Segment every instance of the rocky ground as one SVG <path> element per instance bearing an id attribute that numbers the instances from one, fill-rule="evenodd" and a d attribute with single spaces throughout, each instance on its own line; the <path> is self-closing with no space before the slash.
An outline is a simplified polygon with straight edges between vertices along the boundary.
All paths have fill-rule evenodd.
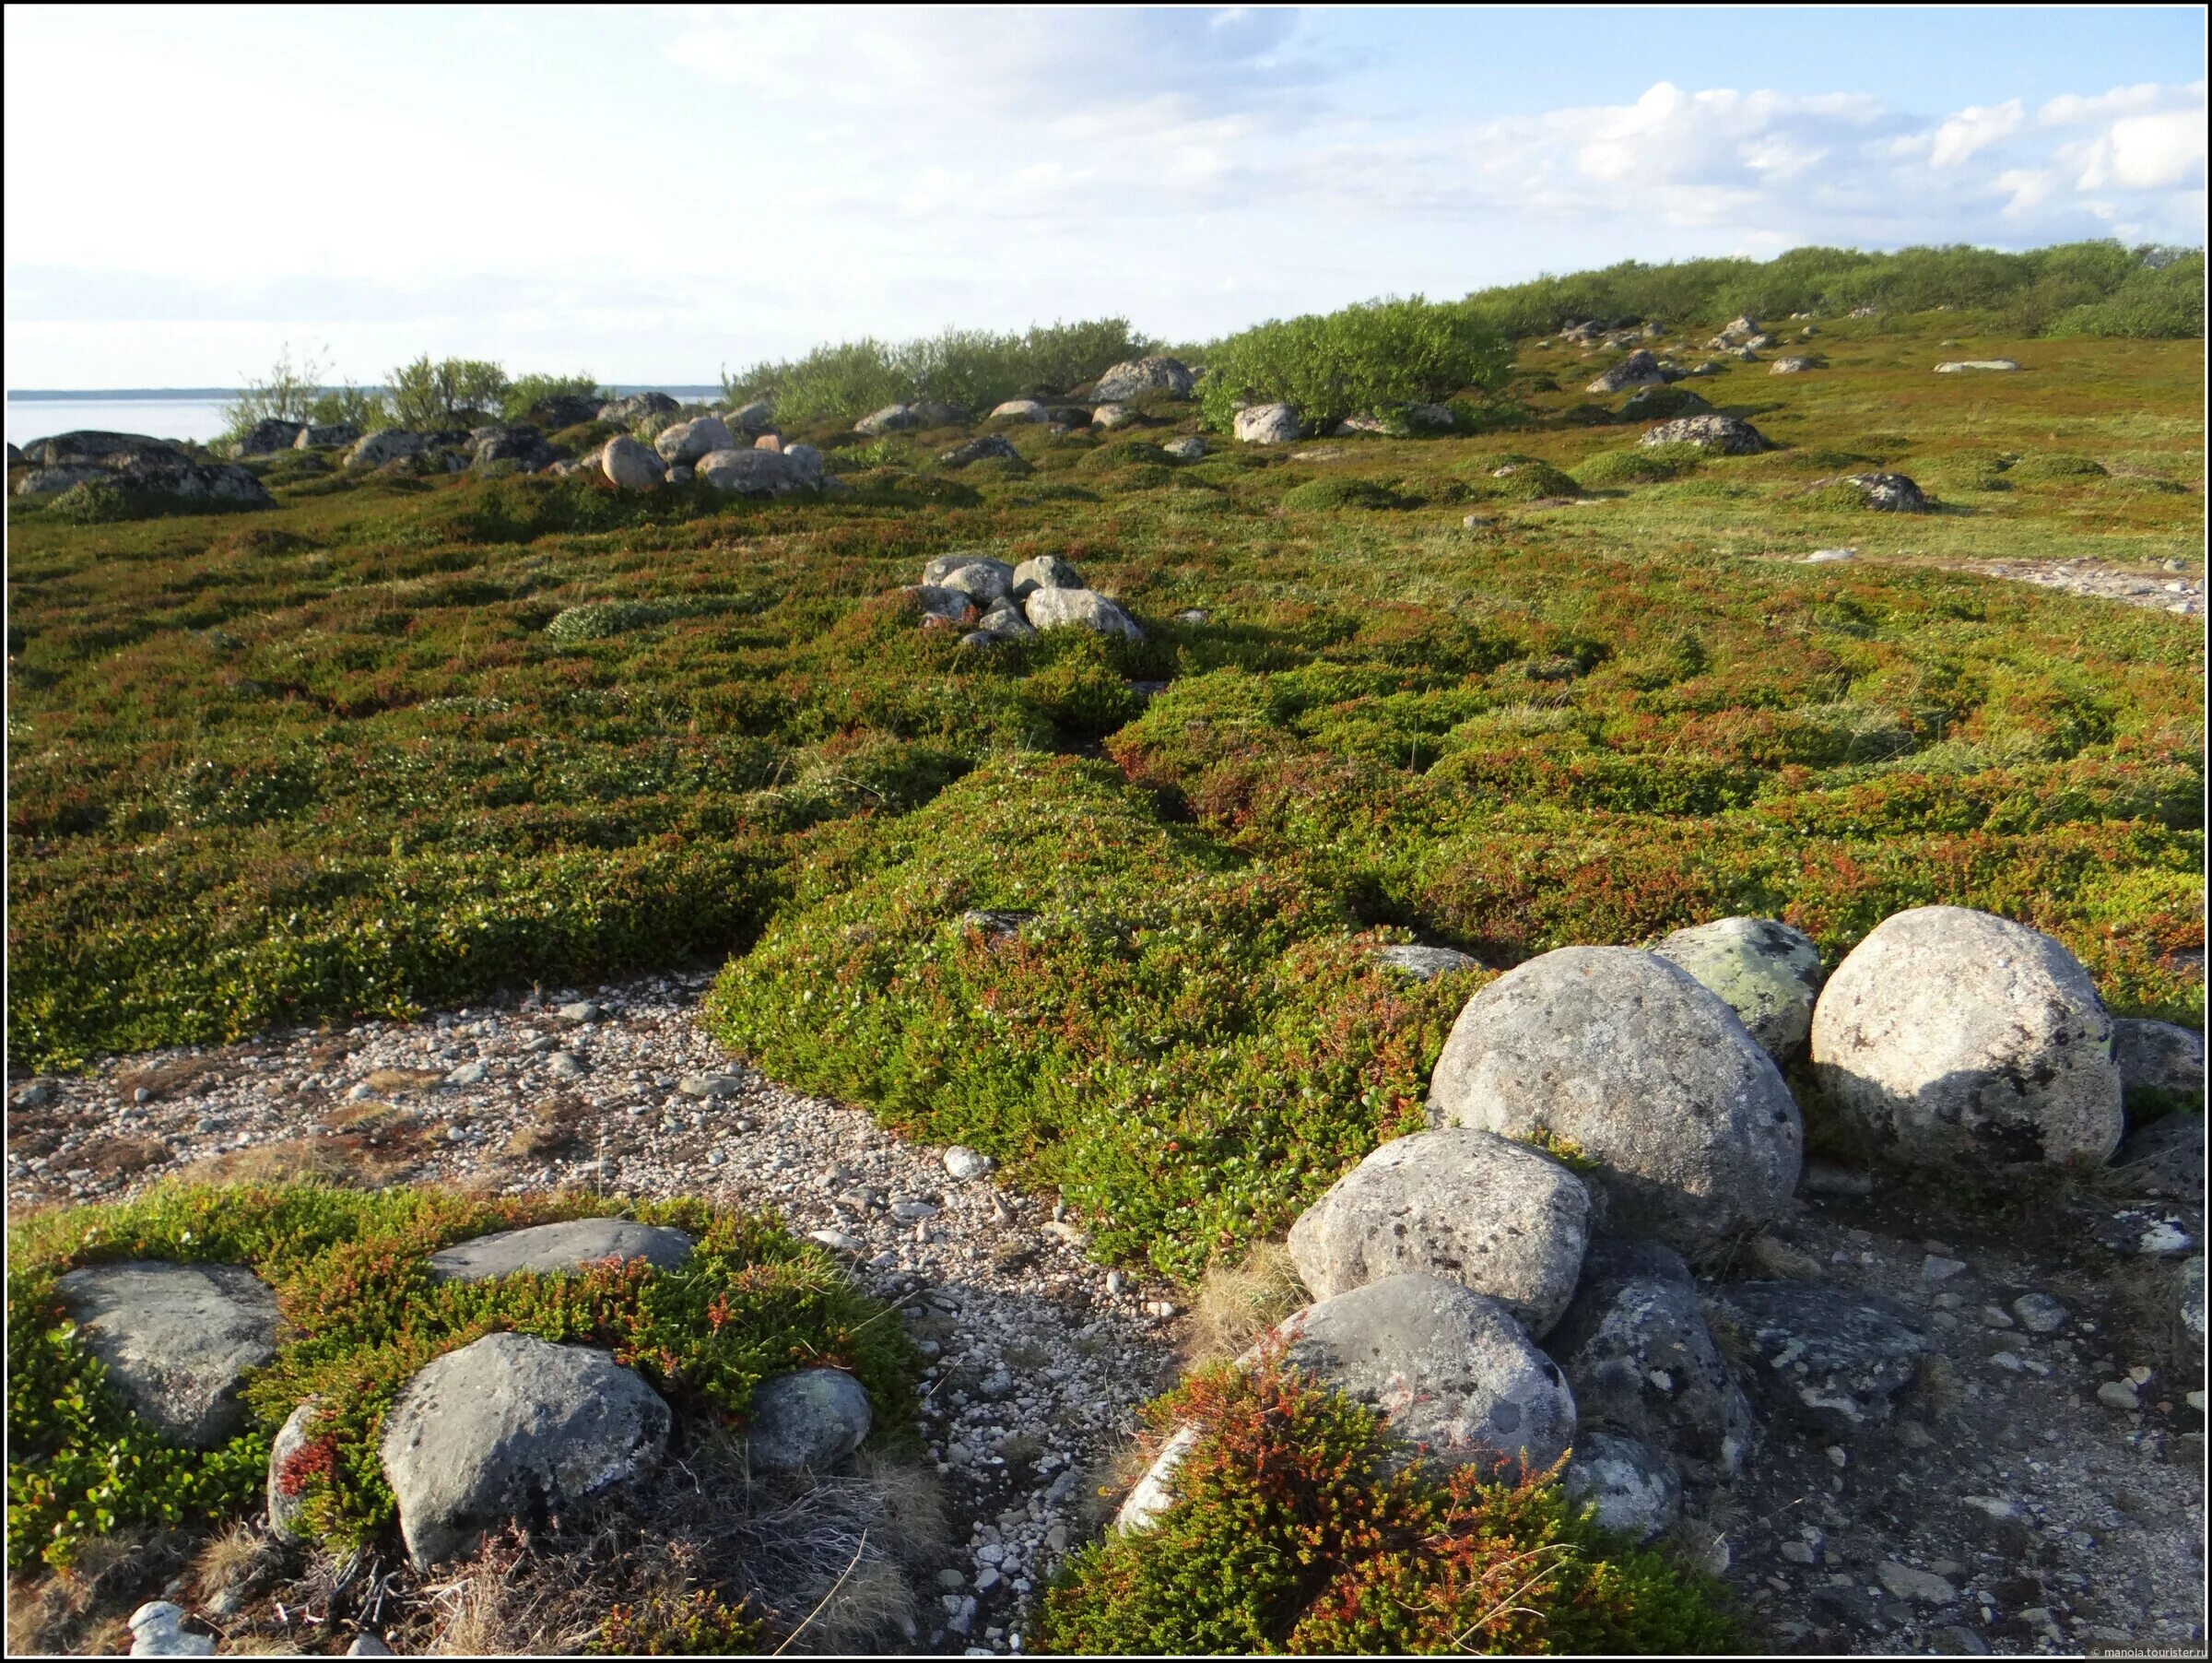
<path id="1" fill-rule="evenodd" d="M 2159 572 L 2133 572 L 2084 559 L 2061 561 L 2005 561 L 1973 564 L 1968 569 L 2000 577 L 2188 616 L 2202 617 L 2205 612 L 2205 582 L 2203 576 L 2184 573 L 2179 561 L 2168 561 Z"/>
<path id="2" fill-rule="evenodd" d="M 383 1022 L 122 1059 L 78 1079 L 11 1084 L 7 1169 L 11 1208 L 117 1196 L 178 1171 L 234 1177 L 347 1167 L 373 1178 L 465 1181 L 512 1192 L 567 1184 L 773 1209 L 848 1259 L 865 1285 L 900 1303 L 930 1363 L 924 1420 L 957 1526 L 919 1645 L 1017 1651 L 1028 1598 L 1064 1549 L 1093 1529 L 1140 1403 L 1171 1379 L 1182 1327 L 1180 1291 L 1087 1261 L 1078 1221 L 881 1129 L 863 1112 L 794 1093 L 732 1063 L 694 1021 L 705 974 L 677 974 L 573 993 L 499 1000 L 412 1022 Z M 1938 1354 L 1878 1436 L 1835 1443 L 1770 1421 L 1747 1482 L 1683 1530 L 1735 1584 L 1771 1642 L 1781 1649 L 2059 1653 L 2095 1647 L 2204 1645 L 2205 1504 L 2201 1341 L 2183 1333 L 2168 1295 L 2173 1258 L 2112 1256 L 2085 1232 L 2120 1203 L 2055 1211 L 2030 1231 L 1840 1173 L 1809 1180 L 1789 1218 L 1749 1245 L 1758 1275 L 1829 1280 L 1889 1295 L 1923 1312 Z"/>

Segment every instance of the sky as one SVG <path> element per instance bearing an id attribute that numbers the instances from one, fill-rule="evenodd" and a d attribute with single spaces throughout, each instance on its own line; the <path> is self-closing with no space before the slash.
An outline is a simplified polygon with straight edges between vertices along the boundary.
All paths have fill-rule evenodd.
<path id="1" fill-rule="evenodd" d="M 1962 241 L 2016 249 L 2087 237 L 2202 244 L 2206 230 L 2206 22 L 2199 7 L 1385 8 L 229 7 L 9 5 L 6 11 L 6 377 L 8 387 L 232 386 L 290 346 L 365 383 L 425 350 L 629 383 L 690 383 L 828 340 L 1119 314 L 1164 340 L 1204 340 L 1253 322 L 1391 293 L 1434 297 L 1621 260 L 1774 253 L 1809 242 L 1874 248 Z"/>

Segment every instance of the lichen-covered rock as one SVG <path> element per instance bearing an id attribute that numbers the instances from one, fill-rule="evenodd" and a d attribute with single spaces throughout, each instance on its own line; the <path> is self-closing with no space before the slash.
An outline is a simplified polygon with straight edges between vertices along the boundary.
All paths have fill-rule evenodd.
<path id="1" fill-rule="evenodd" d="M 129 1655 L 135 1657 L 206 1657 L 215 1653 L 214 1638 L 181 1628 L 185 1612 L 173 1603 L 165 1600 L 146 1603 L 133 1611 L 126 1625 L 132 1636 Z"/>
<path id="2" fill-rule="evenodd" d="M 428 439 L 421 433 L 401 429 L 385 429 L 367 434 L 348 452 L 344 460 L 347 467 L 370 468 L 382 466 L 393 461 L 419 454 L 428 447 Z"/>
<path id="3" fill-rule="evenodd" d="M 308 1537 L 301 1517 L 305 1503 L 286 1480 L 286 1465 L 309 1444 L 319 1417 L 319 1406 L 312 1400 L 296 1407 L 273 1439 L 265 1492 L 268 1522 L 272 1533 L 286 1539 L 301 1540 Z"/>
<path id="4" fill-rule="evenodd" d="M 1299 436 L 1302 417 L 1296 407 L 1282 402 L 1250 407 L 1236 413 L 1233 421 L 1234 436 L 1241 442 L 1248 443 L 1279 443 L 1293 441 Z"/>
<path id="5" fill-rule="evenodd" d="M 1820 365 L 1815 359 L 1804 356 L 1786 356 L 1775 360 L 1771 367 L 1770 373 L 1775 375 L 1806 373 L 1818 369 Z"/>
<path id="6" fill-rule="evenodd" d="M 1609 1433 L 1580 1433 L 1561 1481 L 1566 1496 L 1591 1507 L 1595 1524 L 1643 1542 L 1652 1541 L 1670 1527 L 1681 1513 L 1681 1480 L 1669 1460 L 1644 1444 Z"/>
<path id="7" fill-rule="evenodd" d="M 1644 447 L 1678 442 L 1727 454 L 1757 454 L 1771 448 L 1768 441 L 1751 424 L 1738 418 L 1721 414 L 1687 416 L 1649 429 L 1638 442 Z"/>
<path id="8" fill-rule="evenodd" d="M 811 1368 L 771 1376 L 756 1386 L 747 1431 L 748 1464 L 757 1470 L 825 1469 L 852 1454 L 865 1439 L 872 1424 L 872 1409 L 866 1391 L 850 1373 L 833 1368 Z"/>
<path id="9" fill-rule="evenodd" d="M 1677 1278 L 1660 1244 L 1623 1244 L 1594 1252 L 1583 1286 L 1549 1337 L 1546 1348 L 1559 1363 L 1574 1393 L 1582 1424 L 1619 1433 L 1665 1452 L 1700 1482 L 1724 1481 L 1739 1474 L 1748 1458 L 1756 1434 L 1750 1408 L 1716 1342 L 1686 1268 Z"/>
<path id="10" fill-rule="evenodd" d="M 2112 1050 L 2126 1090 L 2149 1089 L 2181 1095 L 2202 1094 L 2206 1088 L 2206 1055 L 2203 1035 L 2174 1024 L 2140 1019 L 2120 1018 L 2113 1020 Z"/>
<path id="11" fill-rule="evenodd" d="M 241 457 L 268 454 L 295 447 L 306 424 L 271 417 L 257 422 L 237 442 L 233 454 Z"/>
<path id="12" fill-rule="evenodd" d="M 1647 349 L 1640 348 L 1630 353 L 1589 383 L 1585 390 L 1591 393 L 1604 395 L 1633 388 L 1664 384 L 1664 378 L 1654 355 Z"/>
<path id="13" fill-rule="evenodd" d="M 1010 592 L 1018 600 L 1024 601 L 1038 589 L 1051 588 L 1078 590 L 1086 587 L 1079 572 L 1073 565 L 1056 556 L 1040 555 L 1024 560 L 1012 569 Z"/>
<path id="14" fill-rule="evenodd" d="M 666 464 L 689 464 L 704 472 L 704 460 L 717 453 L 735 451 L 737 441 L 721 419 L 705 415 L 688 421 L 679 421 L 663 430 L 653 440 L 654 450 Z"/>
<path id="15" fill-rule="evenodd" d="M 2128 1136 L 2118 1148 L 2112 1163 L 2115 1175 L 2136 1194 L 2203 1203 L 2206 1197 L 2206 1144 L 2204 1115 L 2183 1112 L 2166 1115 Z"/>
<path id="16" fill-rule="evenodd" d="M 1114 1527 L 1123 1533 L 1138 1533 L 1151 1527 L 1174 1501 L 1173 1475 L 1196 1445 L 1198 1435 L 1194 1428 L 1184 1426 L 1174 1431 L 1117 1510 Z"/>
<path id="17" fill-rule="evenodd" d="M 1100 403 L 1125 402 L 1151 393 L 1177 399 L 1189 398 L 1194 383 L 1192 372 L 1176 359 L 1163 355 L 1148 355 L 1138 360 L 1118 363 L 1107 370 L 1091 388 L 1091 398 Z"/>
<path id="18" fill-rule="evenodd" d="M 1884 921 L 1838 966 L 1818 1001 L 1812 1027 L 1812 1057 L 1828 1101 L 1900 1154 L 1924 1160 L 1982 1153 L 2001 1162 L 2107 1158 L 2123 1130 L 2121 1076 L 2112 1055 L 2112 1024 L 2085 970 L 2060 943 L 2027 926 L 1970 909 L 1937 905 L 1900 913 Z"/>
<path id="19" fill-rule="evenodd" d="M 1203 458 L 1207 453 L 1206 442 L 1203 437 L 1194 434 L 1167 441 L 1161 448 L 1175 460 L 1193 461 Z"/>
<path id="20" fill-rule="evenodd" d="M 984 613 L 977 625 L 981 631 L 1001 639 L 1020 639 L 1033 636 L 1036 632 L 1021 608 L 1020 603 L 1009 596 L 994 603 Z"/>
<path id="21" fill-rule="evenodd" d="M 1006 562 L 982 556 L 952 555 L 935 558 L 924 566 L 924 584 L 953 589 L 970 596 L 981 607 L 988 607 L 1016 593 L 1016 569 Z"/>
<path id="22" fill-rule="evenodd" d="M 774 426 L 773 406 L 770 400 L 763 398 L 752 400 L 730 411 L 724 419 L 725 424 L 735 432 L 753 437 L 771 432 Z"/>
<path id="23" fill-rule="evenodd" d="M 715 450 L 700 458 L 696 465 L 697 478 L 717 489 L 756 497 L 783 496 L 806 487 L 799 471 L 786 455 L 777 452 L 748 448 Z"/>
<path id="24" fill-rule="evenodd" d="M 1481 961 L 1471 955 L 1453 949 L 1418 944 L 1386 944 L 1374 949 L 1373 955 L 1377 961 L 1426 983 L 1441 974 L 1483 968 Z"/>
<path id="25" fill-rule="evenodd" d="M 480 470 L 502 463 L 513 464 L 525 472 L 540 472 L 559 458 L 535 425 L 518 423 L 496 426 L 477 435 L 472 465 Z"/>
<path id="26" fill-rule="evenodd" d="M 919 419 L 910 406 L 900 403 L 885 407 L 861 419 L 854 423 L 855 430 L 874 438 L 888 432 L 915 428 L 921 425 Z"/>
<path id="27" fill-rule="evenodd" d="M 1807 936 L 1776 920 L 1734 916 L 1673 932 L 1653 945 L 1651 951 L 1680 966 L 1735 1010 L 1754 1040 L 1778 1062 L 1787 1061 L 1806 1040 L 1823 973 L 1818 947 Z"/>
<path id="28" fill-rule="evenodd" d="M 77 1327 L 80 1342 L 106 1369 L 108 1380 L 135 1412 L 175 1443 L 195 1449 L 214 1448 L 245 1430 L 246 1413 L 236 1395 L 247 1373 L 274 1359 L 278 1311 L 274 1292 L 245 1266 L 129 1260 L 79 1268 L 59 1278 L 57 1288 L 65 1307 Z"/>
<path id="29" fill-rule="evenodd" d="M 1625 948 L 1571 948 L 1542 955 L 1487 985 L 1462 1010 L 1433 1070 L 1430 1100 L 1431 1124 L 1477 1126 L 1513 1138 L 1564 1138 L 1598 1164 L 1587 1179 L 1606 1191 L 1615 1230 L 1652 1235 L 1697 1256 L 1783 1213 L 1796 1185 L 1804 1134 L 1798 1110 L 1771 1057 L 1752 1040 L 1734 1010 L 1676 963 Z"/>
<path id="30" fill-rule="evenodd" d="M 1002 434 L 985 434 L 970 439 L 941 454 L 938 459 L 940 466 L 956 468 L 988 460 L 1020 461 L 1019 454 L 1010 440 Z"/>
<path id="31" fill-rule="evenodd" d="M 646 391 L 603 403 L 595 412 L 597 419 L 631 425 L 655 415 L 673 415 L 680 409 L 678 402 L 668 395 L 656 391 Z"/>
<path id="32" fill-rule="evenodd" d="M 429 1255 L 431 1273 L 438 1280 L 482 1280 L 522 1272 L 558 1274 L 582 1271 L 606 1261 L 642 1259 L 656 1268 L 668 1268 L 681 1264 L 693 1250 L 693 1238 L 683 1231 L 617 1218 L 586 1218 L 485 1234 Z"/>
<path id="33" fill-rule="evenodd" d="M 387 1411 L 380 1450 L 383 1473 L 398 1503 L 402 1532 L 411 1561 L 420 1570 L 473 1552 L 481 1535 L 515 1516 L 535 1517 L 651 1471 L 665 1451 L 672 1419 L 666 1405 L 637 1373 L 617 1364 L 606 1351 L 497 1332 L 437 1358 L 415 1375 Z"/>
<path id="34" fill-rule="evenodd" d="M 2016 360 L 2001 358 L 1964 360 L 1951 360 L 1938 363 L 1936 367 L 1936 373 L 1956 373 L 1967 372 L 2006 372 L 2018 371 L 2020 367 Z"/>
<path id="35" fill-rule="evenodd" d="M 1904 513 L 1930 513 L 1930 504 L 1916 482 L 1902 474 L 1888 472 L 1873 472 L 1843 476 L 1841 482 L 1856 489 L 1860 493 L 1867 508 L 1879 512 Z"/>
<path id="36" fill-rule="evenodd" d="M 1439 1470 L 1468 1465 L 1488 1470 L 1521 1463 L 1540 1470 L 1558 1458 L 1572 1440 L 1577 1426 L 1573 1397 L 1557 1365 L 1535 1348 L 1506 1306 L 1459 1283 L 1428 1274 L 1388 1277 L 1297 1311 L 1276 1329 L 1288 1368 L 1318 1376 L 1324 1384 L 1385 1414 L 1411 1457 Z"/>
<path id="37" fill-rule="evenodd" d="M 1045 422 L 1053 419 L 1053 413 L 1046 406 L 1035 399 L 1018 398 L 1003 402 L 993 408 L 987 419 L 997 421 Z"/>
<path id="38" fill-rule="evenodd" d="M 362 435 L 359 428 L 350 423 L 304 424 L 294 441 L 294 449 L 306 450 L 347 446 L 356 443 Z"/>
<path id="39" fill-rule="evenodd" d="M 1823 1283 L 1775 1280 L 1724 1285 L 1712 1295 L 1711 1307 L 1731 1325 L 1750 1362 L 1755 1387 L 1791 1418 L 1817 1434 L 1849 1438 L 1877 1431 L 1890 1421 L 1897 1394 L 1912 1379 L 1931 1347 L 1914 1313 L 1887 1296 Z"/>
<path id="40" fill-rule="evenodd" d="M 1136 411 L 1127 405 L 1120 403 L 1105 403 L 1098 406 L 1090 411 L 1090 425 L 1103 430 L 1112 430 L 1135 424 L 1139 419 Z"/>
<path id="41" fill-rule="evenodd" d="M 621 489 L 646 490 L 657 489 L 665 482 L 665 466 L 654 451 L 628 435 L 617 435 L 607 441 L 599 454 L 599 466 L 609 482 Z"/>
<path id="42" fill-rule="evenodd" d="M 1089 589 L 1041 587 L 1030 592 L 1024 603 L 1025 615 L 1031 625 L 1041 631 L 1062 628 L 1084 628 L 1100 634 L 1117 634 L 1131 640 L 1142 640 L 1142 630 L 1113 602 Z"/>
<path id="43" fill-rule="evenodd" d="M 1390 1276 L 1418 1271 L 1461 1283 L 1504 1303 L 1529 1332 L 1539 1338 L 1552 1327 L 1573 1295 L 1587 1238 L 1590 1204 L 1587 1191 L 1571 1172 L 1534 1150 L 1480 1130 L 1449 1128 L 1409 1135 L 1382 1145 L 1346 1174 L 1296 1221 L 1288 1233 L 1288 1251 L 1307 1288 L 1324 1300 Z"/>

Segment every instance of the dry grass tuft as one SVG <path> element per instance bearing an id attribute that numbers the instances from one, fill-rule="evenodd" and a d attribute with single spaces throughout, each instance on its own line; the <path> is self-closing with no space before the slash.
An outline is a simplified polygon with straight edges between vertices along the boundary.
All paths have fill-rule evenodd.
<path id="1" fill-rule="evenodd" d="M 129 1175 L 168 1160 L 172 1152 L 159 1138 L 146 1137 L 112 1136 L 98 1139 L 84 1148 L 78 1157 L 78 1162 L 104 1175 Z"/>
<path id="2" fill-rule="evenodd" d="M 300 1137 L 225 1152 L 191 1163 L 182 1175 L 191 1183 L 281 1185 L 312 1181 L 368 1189 L 394 1180 L 412 1169 L 413 1161 L 399 1151 L 371 1147 L 358 1138 Z"/>
<path id="3" fill-rule="evenodd" d="M 242 1589 L 281 1556 L 276 1541 L 251 1525 L 237 1522 L 212 1538 L 201 1549 L 194 1561 L 193 1575 L 201 1599 L 236 1589 Z"/>
<path id="4" fill-rule="evenodd" d="M 372 1091 L 400 1093 L 426 1091 L 440 1085 L 444 1077 L 440 1071 L 432 1069 L 381 1068 L 371 1071 L 365 1078 L 365 1082 Z"/>
<path id="5" fill-rule="evenodd" d="M 1286 1246 L 1277 1242 L 1255 1243 L 1237 1268 L 1209 1269 L 1193 1301 L 1184 1360 L 1186 1367 L 1239 1357 L 1265 1332 L 1312 1299 L 1299 1277 Z"/>

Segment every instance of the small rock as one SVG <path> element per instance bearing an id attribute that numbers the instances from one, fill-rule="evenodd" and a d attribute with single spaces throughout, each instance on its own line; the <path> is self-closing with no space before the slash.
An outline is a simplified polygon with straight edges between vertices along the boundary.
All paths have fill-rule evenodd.
<path id="1" fill-rule="evenodd" d="M 781 1470 L 823 1469 L 846 1457 L 865 1441 L 872 1423 L 872 1409 L 866 1391 L 853 1375 L 838 1368 L 811 1368 L 770 1377 L 756 1387 L 747 1435 L 748 1461 L 754 1468 Z"/>
<path id="2" fill-rule="evenodd" d="M 215 1648 L 214 1638 L 183 1631 L 180 1626 L 184 1615 L 181 1608 L 163 1599 L 143 1605 L 132 1613 L 127 1625 L 133 1637 L 129 1655 L 147 1657 L 212 1656 Z"/>
<path id="3" fill-rule="evenodd" d="M 2122 1411 L 2134 1411 L 2141 1407 L 2136 1387 L 2131 1381 L 2120 1380 L 2102 1383 L 2098 1386 L 2097 1397 L 2100 1402 L 2112 1409 Z"/>
<path id="4" fill-rule="evenodd" d="M 1956 1589 L 1947 1580 L 1929 1572 L 1918 1570 L 1893 1560 L 1886 1560 L 1877 1567 L 1877 1579 L 1885 1589 L 1896 1598 L 1927 1605 L 1947 1605 L 1957 1598 Z"/>
<path id="5" fill-rule="evenodd" d="M 1922 1275 L 1923 1280 L 1931 1283 L 1940 1283 L 1965 1272 L 1969 1267 L 1962 1261 L 1931 1253 L 1924 1257 Z"/>
<path id="6" fill-rule="evenodd" d="M 991 1159 L 968 1147 L 956 1145 L 947 1149 L 943 1157 L 943 1163 L 948 1174 L 958 1181 L 965 1182 L 984 1176 L 992 1168 Z"/>
<path id="7" fill-rule="evenodd" d="M 2053 1334 L 2064 1328 L 2070 1318 L 2070 1313 L 2058 1301 L 2045 1293 L 2030 1291 L 2013 1300 L 2011 1309 L 2029 1332 L 2040 1335 Z"/>

